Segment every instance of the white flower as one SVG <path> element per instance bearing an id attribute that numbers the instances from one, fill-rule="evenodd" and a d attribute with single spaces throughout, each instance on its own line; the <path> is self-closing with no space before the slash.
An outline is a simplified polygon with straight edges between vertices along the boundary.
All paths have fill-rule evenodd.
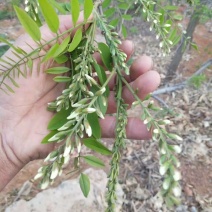
<path id="1" fill-rule="evenodd" d="M 180 137 L 181 136 L 176 135 L 175 134 L 175 138 L 180 141 L 184 140 Z"/>
<path id="2" fill-rule="evenodd" d="M 165 166 L 161 166 L 159 170 L 160 175 L 162 175 L 162 176 L 166 173 L 167 169 L 167 167 Z"/>
<path id="3" fill-rule="evenodd" d="M 49 161 L 51 154 L 51 153 L 44 159 L 44 163 L 45 162 Z M 38 169 L 38 171 L 39 171 L 39 170 Z"/>
<path id="4" fill-rule="evenodd" d="M 84 124 L 86 133 L 88 136 L 89 138 L 92 134 L 92 130 L 90 125 L 87 120 L 84 120 Z"/>
<path id="5" fill-rule="evenodd" d="M 28 12 L 29 11 L 29 7 L 27 7 L 29 6 L 25 7 L 25 11 Z"/>
<path id="6" fill-rule="evenodd" d="M 163 120 L 165 124 L 170 124 L 172 122 L 169 120 Z"/>
<path id="7" fill-rule="evenodd" d="M 105 119 L 104 115 L 102 113 L 98 108 L 96 111 L 96 112 L 98 116 L 102 119 Z"/>
<path id="8" fill-rule="evenodd" d="M 175 181 L 179 181 L 181 178 L 181 173 L 177 170 L 175 170 L 174 173 L 173 177 Z"/>
<path id="9" fill-rule="evenodd" d="M 43 176 L 43 174 L 44 173 L 40 172 L 34 177 L 34 180 L 36 180 Z"/>
<path id="10" fill-rule="evenodd" d="M 50 139 L 47 140 L 50 142 L 55 141 L 59 139 L 57 135 L 52 136 Z"/>
<path id="11" fill-rule="evenodd" d="M 61 169 L 58 174 L 60 177 L 62 174 L 63 170 Z"/>
<path id="12" fill-rule="evenodd" d="M 173 42 L 170 40 L 168 40 L 169 44 L 172 45 L 173 45 Z"/>
<path id="13" fill-rule="evenodd" d="M 180 146 L 176 145 L 173 146 L 173 147 L 176 153 L 179 153 L 177 154 L 181 153 L 182 149 Z"/>
<path id="14" fill-rule="evenodd" d="M 85 111 L 83 112 L 92 113 L 96 111 L 96 109 L 94 108 L 87 108 L 83 110 Z"/>
<path id="15" fill-rule="evenodd" d="M 166 179 L 163 183 L 163 189 L 166 190 L 170 187 L 170 178 Z"/>
<path id="16" fill-rule="evenodd" d="M 70 155 L 67 155 L 64 159 L 64 164 L 67 164 L 68 163 L 70 159 Z"/>
<path id="17" fill-rule="evenodd" d="M 75 111 L 71 113 L 70 116 L 67 117 L 67 119 L 71 119 L 76 118 L 79 114 L 79 113 Z"/>
<path id="18" fill-rule="evenodd" d="M 160 151 L 160 153 L 164 155 L 165 153 L 166 155 L 166 150 L 163 148 L 161 148 Z"/>
<path id="19" fill-rule="evenodd" d="M 106 90 L 106 88 L 104 87 L 102 88 L 94 94 L 97 96 L 99 96 L 103 94 Z"/>
<path id="20" fill-rule="evenodd" d="M 159 130 L 158 129 L 155 129 L 154 128 L 153 133 L 158 134 L 159 132 Z"/>
<path id="21" fill-rule="evenodd" d="M 178 160 L 176 163 L 176 167 L 179 168 L 181 164 L 180 163 Z"/>
<path id="22" fill-rule="evenodd" d="M 47 180 L 41 184 L 41 189 L 46 189 L 47 188 L 49 184 L 49 180 Z"/>
<path id="23" fill-rule="evenodd" d="M 71 150 L 71 145 L 67 146 L 66 145 L 63 155 L 64 158 L 65 156 L 66 158 L 67 154 L 68 156 Z"/>
<path id="24" fill-rule="evenodd" d="M 176 197 L 180 197 L 181 195 L 181 188 L 178 186 L 177 186 L 173 188 L 172 191 L 175 196 Z"/>
<path id="25" fill-rule="evenodd" d="M 163 44 L 163 42 L 160 42 L 159 45 L 160 48 L 162 48 Z"/>
<path id="26" fill-rule="evenodd" d="M 170 27 L 172 25 L 168 24 L 165 24 L 164 27 Z"/>
<path id="27" fill-rule="evenodd" d="M 53 166 L 51 174 L 50 179 L 55 179 L 59 173 L 59 169 L 57 163 L 54 163 Z"/>

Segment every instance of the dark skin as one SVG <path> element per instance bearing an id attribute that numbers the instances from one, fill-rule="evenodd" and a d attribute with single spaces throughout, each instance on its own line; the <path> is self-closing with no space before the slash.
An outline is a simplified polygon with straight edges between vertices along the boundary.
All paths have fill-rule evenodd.
<path id="1" fill-rule="evenodd" d="M 50 64 L 41 67 L 39 75 L 36 68 L 40 60 L 34 60 L 32 75 L 25 79 L 21 77 L 17 80 L 20 87 L 15 90 L 15 94 L 7 95 L 0 91 L 0 178 L 0 190 L 4 188 L 9 181 L 30 161 L 46 157 L 54 148 L 55 144 L 43 144 L 39 143 L 48 132 L 46 127 L 53 114 L 46 110 L 47 104 L 60 95 L 64 87 L 61 83 L 57 84 L 52 80 L 53 76 L 45 74 L 44 71 L 49 68 L 55 66 L 55 64 Z M 153 63 L 151 58 L 146 56 L 142 56 L 134 61 L 130 69 L 130 74 L 127 78 L 133 89 L 137 89 L 139 98 L 143 99 L 149 93 L 154 91 L 160 83 L 160 76 L 156 71 L 152 71 Z M 151 137 L 145 126 L 139 118 L 129 118 L 127 126 L 127 137 L 133 139 L 147 139 Z M 102 129 L 102 137 L 114 137 L 115 117 L 110 116 L 106 116 L 105 119 L 101 119 L 100 122 Z M 15 45 L 19 46 L 29 53 L 31 51 L 25 42 L 36 48 L 36 43 L 27 35 L 23 35 L 16 41 Z M 114 77 L 109 84 L 110 90 L 109 103 L 107 113 L 116 113 L 116 107 L 113 88 L 114 88 Z M 60 33 L 72 27 L 71 16 L 60 16 Z M 128 60 L 134 50 L 133 43 L 127 40 L 122 43 L 119 47 L 127 54 Z M 134 99 L 129 90 L 124 85 L 122 95 L 127 104 L 131 105 Z M 42 38 L 48 41 L 55 36 L 49 30 L 47 26 L 41 27 Z M 17 60 L 10 50 L 2 57 L 7 56 Z M 99 63 L 101 63 L 98 54 L 96 57 Z M 84 19 L 81 15 L 78 22 Z M 51 46 L 50 44 L 45 50 L 47 51 Z"/>

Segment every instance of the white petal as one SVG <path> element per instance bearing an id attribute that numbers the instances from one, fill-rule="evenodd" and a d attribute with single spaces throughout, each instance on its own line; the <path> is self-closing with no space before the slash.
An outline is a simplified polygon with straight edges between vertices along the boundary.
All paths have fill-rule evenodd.
<path id="1" fill-rule="evenodd" d="M 175 170 L 174 173 L 173 177 L 175 181 L 179 181 L 181 178 L 181 173 L 177 170 Z"/>
<path id="2" fill-rule="evenodd" d="M 40 172 L 34 177 L 34 180 L 36 180 L 43 176 L 43 174 L 44 173 Z"/>

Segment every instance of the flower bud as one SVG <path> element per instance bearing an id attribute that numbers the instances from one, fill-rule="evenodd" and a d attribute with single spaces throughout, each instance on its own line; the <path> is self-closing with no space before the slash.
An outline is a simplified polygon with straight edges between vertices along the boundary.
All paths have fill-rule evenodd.
<path id="1" fill-rule="evenodd" d="M 41 188 L 42 190 L 47 188 L 49 184 L 49 180 L 44 181 L 41 185 Z"/>
<path id="2" fill-rule="evenodd" d="M 178 186 L 177 186 L 173 188 L 172 191 L 175 197 L 180 197 L 181 195 L 181 188 Z"/>
<path id="3" fill-rule="evenodd" d="M 59 170 L 57 162 L 54 162 L 53 165 L 51 174 L 50 179 L 55 179 L 57 176 L 59 172 Z"/>
<path id="4" fill-rule="evenodd" d="M 34 180 L 36 180 L 43 176 L 43 173 L 41 172 L 39 173 L 36 175 L 35 174 Z"/>
<path id="5" fill-rule="evenodd" d="M 70 152 L 72 147 L 71 145 L 67 146 L 66 145 L 63 155 L 63 157 L 67 157 L 65 156 L 69 155 Z"/>
<path id="6" fill-rule="evenodd" d="M 175 170 L 174 173 L 173 178 L 175 181 L 179 181 L 181 178 L 181 173 L 177 170 Z"/>
<path id="7" fill-rule="evenodd" d="M 89 138 L 92 134 L 92 130 L 90 125 L 88 121 L 87 120 L 86 118 L 84 121 L 84 124 L 86 133 L 88 136 Z"/>
<path id="8" fill-rule="evenodd" d="M 94 108 L 87 108 L 82 111 L 85 113 L 91 113 L 96 112 L 96 109 Z"/>

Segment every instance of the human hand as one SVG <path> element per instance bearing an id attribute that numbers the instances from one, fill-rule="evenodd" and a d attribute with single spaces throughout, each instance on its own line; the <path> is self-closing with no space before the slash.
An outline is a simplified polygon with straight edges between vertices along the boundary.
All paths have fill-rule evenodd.
<path id="1" fill-rule="evenodd" d="M 53 76 L 47 74 L 43 71 L 56 65 L 54 64 L 42 65 L 38 75 L 37 69 L 40 59 L 33 60 L 33 67 L 32 75 L 27 77 L 27 79 L 20 77 L 17 81 L 20 86 L 20 88 L 15 89 L 15 94 L 7 95 L 2 92 L 0 94 L 0 131 L 2 138 L 1 144 L 3 148 L 0 150 L 6 157 L 2 160 L 0 155 L 0 163 L 7 160 L 14 169 L 14 166 L 17 172 L 26 164 L 32 160 L 43 158 L 54 149 L 54 144 L 41 144 L 41 141 L 46 134 L 48 134 L 46 127 L 53 114 L 46 110 L 47 103 L 53 101 L 62 92 L 64 85 L 60 83 L 58 84 L 53 81 Z M 150 57 L 144 56 L 134 61 L 130 70 L 130 74 L 127 78 L 133 88 L 138 90 L 138 96 L 143 99 L 148 93 L 154 91 L 158 86 L 160 82 L 160 78 L 158 73 L 151 70 L 153 63 Z M 146 129 L 145 125 L 138 118 L 129 118 L 127 129 L 127 134 L 128 138 L 139 139 L 145 139 L 150 138 L 150 134 Z M 114 137 L 115 117 L 110 116 L 106 116 L 105 119 L 100 121 L 102 129 L 102 137 Z M 28 35 L 22 35 L 17 41 L 15 45 L 20 47 L 27 52 L 31 51 L 30 47 L 26 43 L 26 42 L 33 47 L 36 45 Z M 115 81 L 113 77 L 109 85 L 111 90 L 109 98 L 108 109 L 107 113 L 115 113 L 116 109 L 114 93 L 113 89 Z M 60 16 L 60 33 L 73 26 L 72 24 L 70 16 Z M 120 47 L 129 57 L 133 52 L 133 45 L 131 41 L 124 41 Z M 51 40 L 54 36 L 45 25 L 40 29 L 44 40 Z M 134 100 L 132 95 L 125 86 L 123 89 L 123 97 L 128 104 L 131 104 Z M 4 56 L 13 57 L 12 51 L 8 51 Z M 48 46 L 46 51 L 52 46 Z M 78 21 L 82 20 L 82 16 Z"/>

